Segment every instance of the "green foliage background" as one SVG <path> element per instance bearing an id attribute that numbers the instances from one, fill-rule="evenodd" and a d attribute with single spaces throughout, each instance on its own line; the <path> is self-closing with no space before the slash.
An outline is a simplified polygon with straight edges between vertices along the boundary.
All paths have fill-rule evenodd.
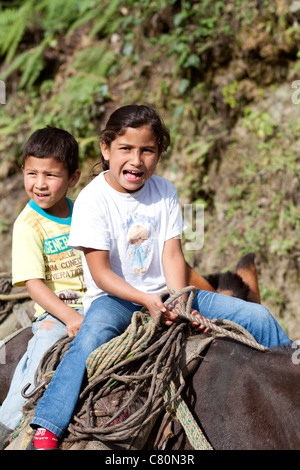
<path id="1" fill-rule="evenodd" d="M 187 259 L 202 272 L 232 268 L 241 255 L 254 250 L 266 278 L 261 280 L 263 296 L 285 324 L 292 316 L 294 329 L 296 310 L 289 301 L 291 295 L 298 302 L 295 291 L 299 285 L 299 149 L 298 134 L 300 127 L 299 105 L 292 104 L 292 82 L 299 77 L 300 13 L 293 2 L 285 0 L 200 0 L 196 1 L 176 0 L 26 0 L 0 2 L 0 79 L 6 83 L 7 103 L 0 106 L 0 167 L 6 168 L 6 177 L 18 173 L 23 143 L 35 129 L 48 125 L 62 127 L 72 132 L 79 142 L 82 167 L 88 168 L 99 159 L 98 132 L 112 110 L 121 105 L 135 102 L 151 104 L 159 110 L 171 132 L 172 146 L 158 170 L 176 184 L 182 203 L 204 204 L 205 210 L 205 245 L 199 252 L 186 252 Z M 286 110 L 278 114 L 279 104 Z M 82 185 L 89 179 L 83 176 Z M 2 226 L 9 230 L 4 220 Z"/>

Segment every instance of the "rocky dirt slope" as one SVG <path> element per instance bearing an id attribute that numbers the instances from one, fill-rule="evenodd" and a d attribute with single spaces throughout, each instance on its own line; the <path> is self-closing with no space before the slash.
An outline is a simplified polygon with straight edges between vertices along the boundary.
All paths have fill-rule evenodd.
<path id="1" fill-rule="evenodd" d="M 83 1 L 79 21 L 74 0 L 72 14 L 58 1 L 51 1 L 52 7 L 29 12 L 34 2 L 21 2 L 29 15 L 25 27 L 18 9 L 9 16 L 0 13 L 2 50 L 5 27 L 11 32 L 13 25 L 23 24 L 24 33 L 14 55 L 1 64 L 0 75 L 7 85 L 7 103 L 0 106 L 0 272 L 10 272 L 10 252 L 12 223 L 26 202 L 20 170 L 20 157 L 23 143 L 34 129 L 48 124 L 64 127 L 73 133 L 79 141 L 83 176 L 77 191 L 89 181 L 89 171 L 99 156 L 98 132 L 111 110 L 122 104 L 147 102 L 157 107 L 171 131 L 172 147 L 160 165 L 158 173 L 172 180 L 177 187 L 182 204 L 203 205 L 205 209 L 205 237 L 203 248 L 190 251 L 185 239 L 183 243 L 187 259 L 202 273 L 233 269 L 241 256 L 253 250 L 256 254 L 263 303 L 267 305 L 293 340 L 300 338 L 299 293 L 299 210 L 300 190 L 299 181 L 300 81 L 299 49 L 300 45 L 300 3 L 281 0 L 271 1 L 185 2 L 173 1 L 141 3 L 133 0 L 130 8 L 120 0 L 108 1 L 104 17 L 99 8 Z"/>

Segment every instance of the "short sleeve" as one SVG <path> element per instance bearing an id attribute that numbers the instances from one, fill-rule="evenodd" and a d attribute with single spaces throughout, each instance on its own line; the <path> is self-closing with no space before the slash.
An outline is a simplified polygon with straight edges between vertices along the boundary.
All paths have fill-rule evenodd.
<path id="1" fill-rule="evenodd" d="M 178 197 L 176 189 L 170 197 L 169 202 L 169 214 L 167 227 L 166 234 L 166 240 L 176 237 L 180 235 L 184 229 L 184 225 L 181 208 L 179 202 Z"/>
<path id="2" fill-rule="evenodd" d="M 101 203 L 96 203 L 94 199 L 89 198 L 83 193 L 81 193 L 76 200 L 74 205 L 71 225 L 70 230 L 69 242 L 68 243 L 70 247 L 80 250 L 83 248 L 90 248 L 102 250 L 110 250 L 110 233 L 104 211 L 105 209 L 101 208 Z"/>
<path id="3" fill-rule="evenodd" d="M 36 231 L 25 223 L 15 223 L 13 230 L 12 243 L 12 283 L 16 286 L 21 286 L 25 285 L 25 281 L 32 279 L 45 279 L 45 265 L 43 257 L 43 242 Z"/>

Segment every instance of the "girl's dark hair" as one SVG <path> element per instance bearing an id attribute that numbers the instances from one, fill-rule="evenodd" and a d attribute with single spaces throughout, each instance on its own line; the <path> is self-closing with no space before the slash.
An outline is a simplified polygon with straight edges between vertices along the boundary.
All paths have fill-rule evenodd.
<path id="1" fill-rule="evenodd" d="M 45 128 L 36 130 L 28 139 L 24 146 L 23 153 L 23 167 L 27 157 L 31 156 L 38 158 L 48 158 L 52 157 L 57 160 L 62 162 L 67 169 L 70 177 L 79 167 L 79 155 L 78 144 L 74 137 L 68 132 L 64 130 L 49 126 Z"/>
<path id="2" fill-rule="evenodd" d="M 152 129 L 157 138 L 157 143 L 159 154 L 167 150 L 167 149 L 170 144 L 170 135 L 168 130 L 154 108 L 144 105 L 128 105 L 119 108 L 112 113 L 106 125 L 106 127 L 100 134 L 100 140 L 105 142 L 105 144 L 109 147 L 114 140 L 120 135 L 123 135 L 128 127 L 137 128 L 147 125 Z M 101 157 L 101 163 L 104 170 L 109 169 L 109 163 Z"/>

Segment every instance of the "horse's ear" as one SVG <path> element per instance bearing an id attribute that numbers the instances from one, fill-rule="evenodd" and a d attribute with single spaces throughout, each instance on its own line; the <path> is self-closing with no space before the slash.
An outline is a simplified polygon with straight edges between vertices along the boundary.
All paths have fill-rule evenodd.
<path id="1" fill-rule="evenodd" d="M 189 286 L 193 286 L 197 288 L 197 289 L 215 292 L 215 289 L 207 282 L 205 278 L 196 272 L 190 265 L 186 263 L 187 284 Z"/>
<path id="2" fill-rule="evenodd" d="M 247 297 L 247 301 L 257 303 L 261 303 L 259 288 L 258 283 L 258 277 L 256 268 L 255 263 L 255 253 L 250 253 L 242 257 L 236 267 L 236 273 L 243 279 L 244 283 L 248 285 L 250 289 Z"/>

